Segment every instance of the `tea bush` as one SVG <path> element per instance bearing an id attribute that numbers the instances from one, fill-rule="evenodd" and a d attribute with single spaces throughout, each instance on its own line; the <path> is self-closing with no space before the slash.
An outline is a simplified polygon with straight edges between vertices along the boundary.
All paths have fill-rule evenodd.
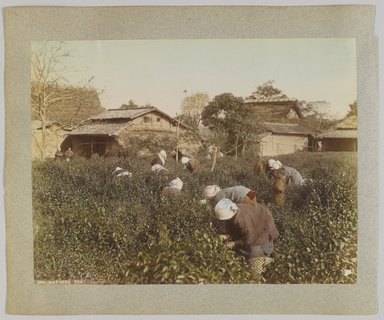
<path id="1" fill-rule="evenodd" d="M 250 283 L 254 282 L 277 283 L 352 283 L 356 281 L 357 213 L 357 186 L 356 153 L 298 153 L 278 158 L 285 164 L 299 170 L 308 181 L 304 187 L 287 191 L 285 205 L 278 207 L 270 204 L 271 186 L 264 176 L 256 176 L 253 172 L 253 160 L 226 158 L 219 161 L 214 172 L 210 171 L 212 163 L 205 159 L 201 159 L 202 169 L 199 174 L 190 174 L 172 159 L 168 159 L 166 165 L 170 172 L 165 176 L 153 176 L 150 172 L 150 158 L 106 158 L 95 156 L 90 159 L 76 158 L 71 161 L 49 161 L 33 163 L 34 267 L 36 280 L 64 280 L 68 279 L 87 280 L 96 283 L 111 283 L 116 284 L 139 283 Z M 281 235 L 275 244 L 274 260 L 261 279 L 252 279 L 245 260 L 226 247 L 218 235 L 222 227 L 213 217 L 212 207 L 200 203 L 204 186 L 214 184 L 224 187 L 244 185 L 256 190 L 258 202 L 270 207 Z M 168 182 L 179 176 L 184 183 L 182 198 L 168 199 L 161 197 L 161 191 Z M 133 173 L 132 178 L 111 176 L 117 165 Z"/>

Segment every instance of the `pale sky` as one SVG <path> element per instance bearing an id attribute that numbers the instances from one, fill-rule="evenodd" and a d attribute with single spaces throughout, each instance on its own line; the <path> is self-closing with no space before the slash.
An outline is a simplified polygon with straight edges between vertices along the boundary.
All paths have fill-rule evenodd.
<path id="1" fill-rule="evenodd" d="M 178 40 L 76 41 L 65 42 L 72 55 L 67 62 L 77 71 L 68 76 L 69 81 L 76 82 L 94 77 L 91 84 L 105 92 L 99 97 L 104 108 L 117 108 L 131 99 L 140 105 L 149 103 L 173 116 L 180 111 L 180 104 L 186 94 L 182 92 L 186 89 L 188 95 L 198 92 L 206 92 L 211 100 L 216 95 L 226 92 L 231 92 L 236 96 L 247 97 L 260 85 L 269 80 L 275 80 L 275 86 L 283 91 L 288 97 L 309 101 L 325 100 L 330 103 L 333 112 L 343 117 L 357 96 L 356 79 L 356 52 L 354 39 L 280 39 Z"/>

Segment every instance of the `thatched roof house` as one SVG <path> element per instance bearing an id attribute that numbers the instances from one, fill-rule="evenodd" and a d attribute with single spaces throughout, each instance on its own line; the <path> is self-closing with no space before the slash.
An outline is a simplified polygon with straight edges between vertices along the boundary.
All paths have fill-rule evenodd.
<path id="1" fill-rule="evenodd" d="M 357 151 L 357 117 L 356 115 L 350 116 L 337 124 L 334 128 L 321 134 L 316 137 L 321 143 L 321 150 L 326 151 Z"/>
<path id="2" fill-rule="evenodd" d="M 297 124 L 281 123 L 264 123 L 265 132 L 259 135 L 258 136 L 259 150 L 262 156 L 272 156 L 293 153 L 298 151 L 310 150 L 313 144 L 313 139 L 310 131 L 307 129 Z"/>
<path id="3" fill-rule="evenodd" d="M 58 103 L 47 109 L 47 120 L 54 121 L 66 126 L 75 126 L 87 119 L 91 116 L 99 114 L 105 110 L 101 105 L 97 91 L 94 89 L 79 87 L 75 87 L 63 88 L 59 86 L 54 89 L 54 96 L 68 97 Z M 39 115 L 32 109 L 32 120 L 40 120 Z"/>
<path id="4" fill-rule="evenodd" d="M 74 153 L 81 156 L 89 157 L 95 153 L 100 155 L 111 154 L 118 154 L 126 152 L 140 144 L 142 149 L 146 141 L 156 141 L 160 143 L 170 139 L 175 139 L 177 131 L 181 132 L 187 128 L 183 125 L 165 113 L 154 107 L 138 107 L 140 108 L 120 109 L 112 109 L 91 117 L 86 123 L 71 132 L 63 143 L 62 150 L 71 147 Z"/>
<path id="5" fill-rule="evenodd" d="M 250 97 L 245 102 L 252 107 L 256 119 L 262 123 L 265 131 L 258 135 L 259 152 L 264 156 L 272 156 L 292 153 L 298 151 L 311 149 L 313 141 L 310 131 L 300 124 L 303 122 L 304 116 L 298 100 L 289 98 L 285 96 L 277 96 L 273 97 L 264 97 L 260 98 Z"/>
<path id="6" fill-rule="evenodd" d="M 295 120 L 302 119 L 303 115 L 299 105 L 299 101 L 295 99 L 284 98 L 278 97 L 271 97 L 269 98 L 260 98 L 256 99 L 248 98 L 246 101 L 247 104 L 251 105 L 256 117 L 265 122 L 293 122 L 290 120 Z"/>

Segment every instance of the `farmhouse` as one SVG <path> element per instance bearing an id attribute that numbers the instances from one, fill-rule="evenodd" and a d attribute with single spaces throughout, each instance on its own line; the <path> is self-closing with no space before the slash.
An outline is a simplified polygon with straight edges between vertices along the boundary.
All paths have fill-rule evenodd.
<path id="1" fill-rule="evenodd" d="M 100 155 L 111 154 L 118 154 L 123 153 L 138 142 L 150 139 L 161 141 L 175 138 L 178 131 L 181 132 L 187 128 L 165 113 L 154 107 L 136 107 L 125 109 L 111 109 L 92 117 L 83 125 L 69 133 L 68 136 L 61 146 L 62 150 L 71 147 L 74 153 L 80 156 L 89 157 L 95 153 Z"/>
<path id="2" fill-rule="evenodd" d="M 326 151 L 357 151 L 357 117 L 355 114 L 354 116 L 350 116 L 345 119 L 337 124 L 334 128 L 321 134 L 316 137 L 321 143 L 321 150 Z"/>
<path id="3" fill-rule="evenodd" d="M 251 105 L 252 109 L 254 112 L 255 116 L 264 122 L 280 122 L 289 123 L 303 118 L 302 110 L 301 112 L 300 108 L 299 101 L 295 99 L 284 98 L 278 97 L 272 97 L 268 98 L 264 98 L 254 99 L 249 98 L 246 103 Z"/>
<path id="4" fill-rule="evenodd" d="M 314 142 L 310 131 L 303 126 L 304 117 L 298 100 L 285 97 L 270 97 L 268 98 L 249 98 L 246 103 L 251 105 L 253 111 L 256 118 L 263 123 L 264 132 L 258 135 L 257 141 L 259 152 L 264 156 L 272 156 L 293 153 L 297 151 L 312 150 L 312 146 Z"/>
<path id="5" fill-rule="evenodd" d="M 309 130 L 296 124 L 282 123 L 264 123 L 265 132 L 258 135 L 259 152 L 260 152 L 262 156 L 272 156 L 293 153 L 297 151 L 302 151 L 310 149 L 314 142 Z"/>

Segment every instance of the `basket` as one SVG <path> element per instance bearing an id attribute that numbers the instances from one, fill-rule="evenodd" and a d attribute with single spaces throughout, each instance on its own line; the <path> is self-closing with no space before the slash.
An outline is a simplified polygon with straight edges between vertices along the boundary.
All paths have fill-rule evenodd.
<path id="1" fill-rule="evenodd" d="M 273 261 L 273 259 L 269 257 L 257 257 L 249 259 L 249 265 L 251 274 L 255 277 L 259 277 L 262 273 L 266 271 L 267 266 Z"/>

